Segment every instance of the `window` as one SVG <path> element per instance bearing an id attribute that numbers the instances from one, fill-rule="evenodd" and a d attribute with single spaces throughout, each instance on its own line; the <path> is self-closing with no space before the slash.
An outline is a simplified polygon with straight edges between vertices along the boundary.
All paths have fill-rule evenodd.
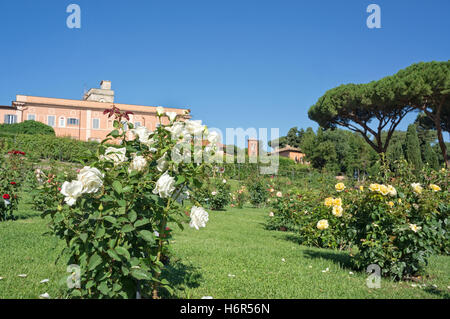
<path id="1" fill-rule="evenodd" d="M 47 124 L 52 127 L 56 126 L 55 125 L 55 122 L 56 120 L 54 115 L 51 115 L 47 117 Z"/>
<path id="2" fill-rule="evenodd" d="M 140 127 L 141 126 L 141 122 L 135 122 L 134 124 L 135 128 Z"/>
<path id="3" fill-rule="evenodd" d="M 12 124 L 17 123 L 17 117 L 16 115 L 6 114 L 4 116 L 4 123 L 7 124 Z"/>
<path id="4" fill-rule="evenodd" d="M 93 118 L 92 123 L 92 128 L 95 129 L 99 129 L 100 127 L 100 120 L 97 118 Z"/>
<path id="5" fill-rule="evenodd" d="M 59 120 L 59 127 L 65 127 L 65 117 L 60 117 Z"/>
<path id="6" fill-rule="evenodd" d="M 36 118 L 35 114 L 28 114 L 27 119 L 28 120 L 30 120 L 35 121 L 36 119 Z"/>
<path id="7" fill-rule="evenodd" d="M 67 121 L 67 125 L 79 125 L 79 120 L 76 118 L 68 118 Z"/>
<path id="8" fill-rule="evenodd" d="M 125 121 L 120 122 L 123 124 L 123 130 L 126 131 L 128 130 L 128 123 L 129 122 Z"/>

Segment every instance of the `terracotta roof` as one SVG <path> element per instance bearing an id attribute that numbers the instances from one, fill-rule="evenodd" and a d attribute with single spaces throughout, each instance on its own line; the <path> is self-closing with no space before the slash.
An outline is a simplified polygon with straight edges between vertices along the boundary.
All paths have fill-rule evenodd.
<path id="1" fill-rule="evenodd" d="M 110 108 L 114 105 L 123 111 L 147 112 L 154 113 L 156 112 L 156 106 L 150 106 L 136 105 L 116 103 L 98 102 L 94 101 L 65 99 L 53 98 L 30 96 L 21 95 L 17 95 L 15 102 L 39 105 L 39 104 L 48 106 L 52 105 L 59 106 L 69 106 L 102 110 Z M 163 107 L 167 111 L 173 111 L 179 114 L 183 114 L 186 108 L 177 108 Z"/>
<path id="2" fill-rule="evenodd" d="M 297 152 L 302 153 L 302 151 L 300 149 L 287 145 L 285 147 L 278 149 L 272 152 L 272 154 L 277 153 L 283 152 L 286 151 Z"/>

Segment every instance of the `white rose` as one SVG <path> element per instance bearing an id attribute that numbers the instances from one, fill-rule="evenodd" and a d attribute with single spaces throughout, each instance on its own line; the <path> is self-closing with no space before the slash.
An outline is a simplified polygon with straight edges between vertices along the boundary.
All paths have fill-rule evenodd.
<path id="1" fill-rule="evenodd" d="M 146 159 L 142 156 L 135 156 L 130 164 L 128 172 L 134 171 L 134 170 L 139 172 L 145 169 L 147 163 Z"/>
<path id="2" fill-rule="evenodd" d="M 199 230 L 200 227 L 205 227 L 209 219 L 209 216 L 207 212 L 201 207 L 193 206 L 190 214 L 191 220 L 189 226 L 198 230 Z"/>
<path id="3" fill-rule="evenodd" d="M 157 170 L 160 172 L 162 172 L 166 170 L 168 166 L 167 155 L 167 153 L 163 153 L 165 154 L 157 160 Z"/>
<path id="4" fill-rule="evenodd" d="M 95 168 L 87 166 L 80 170 L 80 171 L 77 177 L 77 180 L 82 183 L 83 187 L 83 188 L 82 192 L 90 194 L 91 193 L 96 193 L 103 185 L 103 180 L 104 174 L 103 174 L 96 168 Z"/>
<path id="5" fill-rule="evenodd" d="M 139 127 L 135 129 L 132 131 L 134 134 L 138 136 L 139 141 L 144 144 L 147 144 L 149 141 L 149 135 L 152 133 L 144 126 L 139 126 Z"/>
<path id="6" fill-rule="evenodd" d="M 166 112 L 166 114 L 168 117 L 170 121 L 171 122 L 172 122 L 176 119 L 177 115 L 177 113 L 175 112 Z"/>
<path id="7" fill-rule="evenodd" d="M 76 202 L 77 198 L 81 196 L 83 188 L 83 183 L 75 180 L 71 182 L 64 182 L 61 188 L 61 194 L 65 196 L 65 201 L 69 206 L 73 206 Z"/>
<path id="8" fill-rule="evenodd" d="M 214 191 L 211 193 L 213 196 L 217 195 L 217 193 L 218 192 Z"/>
<path id="9" fill-rule="evenodd" d="M 192 135 L 195 136 L 201 135 L 206 128 L 207 127 L 201 124 L 203 122 L 200 120 L 189 120 L 185 122 L 187 131 Z"/>
<path id="10" fill-rule="evenodd" d="M 186 129 L 184 123 L 180 122 L 176 122 L 171 126 L 166 128 L 171 134 L 172 139 L 176 141 L 180 140 L 189 139 L 190 137 L 190 135 Z"/>
<path id="11" fill-rule="evenodd" d="M 227 180 L 225 179 L 224 178 L 222 182 L 225 184 L 227 183 Z"/>
<path id="12" fill-rule="evenodd" d="M 215 144 L 219 143 L 220 139 L 220 135 L 217 132 L 213 131 L 208 134 L 207 139 L 211 144 Z"/>
<path id="13" fill-rule="evenodd" d="M 121 148 L 109 147 L 105 150 L 105 154 L 100 156 L 100 159 L 103 160 L 109 161 L 113 161 L 116 165 L 124 162 L 127 160 L 126 153 L 126 148 Z"/>
<path id="14" fill-rule="evenodd" d="M 156 112 L 158 116 L 162 116 L 164 113 L 164 108 L 160 106 L 156 108 Z"/>
<path id="15" fill-rule="evenodd" d="M 153 191 L 154 194 L 158 194 L 162 198 L 169 198 L 175 189 L 175 178 L 171 177 L 166 171 L 158 180 L 155 187 Z"/>

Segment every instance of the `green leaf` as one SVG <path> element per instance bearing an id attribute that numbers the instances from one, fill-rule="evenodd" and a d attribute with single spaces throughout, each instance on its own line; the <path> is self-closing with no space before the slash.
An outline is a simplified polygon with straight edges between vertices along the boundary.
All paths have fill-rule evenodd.
<path id="1" fill-rule="evenodd" d="M 139 280 L 150 280 L 151 278 L 151 276 L 146 272 L 140 269 L 134 269 L 131 271 L 131 275 L 135 278 Z"/>
<path id="2" fill-rule="evenodd" d="M 145 225 L 149 223 L 149 221 L 146 217 L 146 219 L 142 219 L 138 220 L 134 223 L 134 227 L 137 228 Z"/>
<path id="3" fill-rule="evenodd" d="M 143 230 L 138 232 L 140 237 L 146 241 L 150 243 L 154 243 L 155 242 L 154 235 L 153 233 L 147 230 Z"/>
<path id="4" fill-rule="evenodd" d="M 109 249 L 107 252 L 109 256 L 113 259 L 118 261 L 120 260 L 120 256 L 112 249 Z"/>
<path id="5" fill-rule="evenodd" d="M 119 194 L 121 194 L 123 189 L 122 186 L 122 185 L 119 181 L 115 180 L 112 184 L 113 189 Z"/>
<path id="6" fill-rule="evenodd" d="M 123 247 L 119 246 L 115 248 L 116 253 L 126 258 L 126 260 L 129 260 L 130 259 L 130 255 L 127 249 Z"/>
<path id="7" fill-rule="evenodd" d="M 137 217 L 137 213 L 133 210 L 128 213 L 128 217 L 129 221 L 133 223 L 135 220 L 136 222 Z"/>
<path id="8" fill-rule="evenodd" d="M 125 200 L 121 199 L 122 200 L 117 200 L 117 204 L 122 207 L 125 207 L 127 204 Z"/>
<path id="9" fill-rule="evenodd" d="M 117 220 L 116 219 L 115 217 L 111 216 L 105 216 L 104 219 L 105 220 L 111 223 L 111 224 L 115 224 Z"/>
<path id="10" fill-rule="evenodd" d="M 130 232 L 134 230 L 134 226 L 131 224 L 127 224 L 122 227 L 122 232 L 126 233 L 129 232 Z"/>
<path id="11" fill-rule="evenodd" d="M 91 256 L 90 261 L 89 259 L 88 270 L 90 271 L 96 268 L 102 261 L 101 257 L 96 253 L 95 254 Z"/>
<path id="12" fill-rule="evenodd" d="M 87 239 L 88 235 L 86 233 L 82 233 L 81 235 L 80 233 L 80 239 L 85 243 Z"/>
<path id="13" fill-rule="evenodd" d="M 185 182 L 186 179 L 185 176 L 181 175 L 178 175 L 177 178 L 176 185 L 178 185 L 184 182 Z"/>
<path id="14" fill-rule="evenodd" d="M 106 281 L 103 281 L 98 287 L 98 288 L 102 294 L 107 295 L 109 294 L 110 290 L 107 285 Z"/>
<path id="15" fill-rule="evenodd" d="M 96 238 L 100 238 L 104 236 L 105 232 L 105 228 L 103 227 L 99 227 L 96 232 L 95 236 Z"/>

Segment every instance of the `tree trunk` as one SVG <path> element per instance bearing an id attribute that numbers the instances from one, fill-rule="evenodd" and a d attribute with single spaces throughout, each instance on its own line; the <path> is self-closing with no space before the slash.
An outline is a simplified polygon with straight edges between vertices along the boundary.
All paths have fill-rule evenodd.
<path id="1" fill-rule="evenodd" d="M 442 132 L 441 124 L 438 117 L 435 117 L 435 124 L 437 131 L 437 135 L 439 143 L 442 153 L 446 167 L 449 168 L 450 166 L 449 160 L 448 158 L 447 151 L 445 143 Z"/>

